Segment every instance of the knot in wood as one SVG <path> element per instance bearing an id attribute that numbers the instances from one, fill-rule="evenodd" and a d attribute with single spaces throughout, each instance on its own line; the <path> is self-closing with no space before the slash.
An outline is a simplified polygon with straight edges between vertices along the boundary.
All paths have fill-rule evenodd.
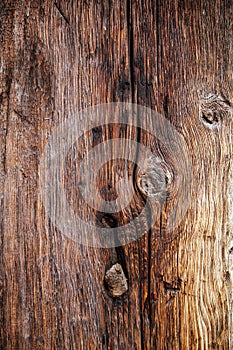
<path id="1" fill-rule="evenodd" d="M 159 158 L 152 156 L 151 156 L 146 159 L 144 168 L 143 169 L 139 169 L 137 181 L 139 189 L 148 197 L 153 197 L 157 199 L 158 201 L 163 199 L 166 194 L 166 178 L 164 170 L 161 164 L 161 160 Z"/>
<path id="2" fill-rule="evenodd" d="M 106 272 L 105 277 L 105 281 L 107 288 L 109 292 L 112 297 L 119 297 L 125 293 L 128 289 L 127 279 L 126 278 L 123 270 L 121 264 L 117 263 L 114 265 Z"/>
<path id="3" fill-rule="evenodd" d="M 220 96 L 218 96 L 214 94 L 210 94 L 210 95 L 201 98 L 200 103 L 200 115 L 204 123 L 209 126 L 213 126 L 220 123 L 223 119 L 229 117 L 229 116 L 231 112 L 231 108 L 230 104 L 227 100 Z"/>

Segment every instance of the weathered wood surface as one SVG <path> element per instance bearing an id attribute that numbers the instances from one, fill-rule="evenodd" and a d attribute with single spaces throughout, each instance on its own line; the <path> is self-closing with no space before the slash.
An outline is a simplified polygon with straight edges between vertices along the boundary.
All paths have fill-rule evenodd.
<path id="1" fill-rule="evenodd" d="M 1 118 L 0 122 L 1 246 L 1 277 L 0 282 L 1 304 L 1 349 L 231 349 L 231 300 L 232 279 L 230 265 L 232 258 L 231 240 L 233 228 L 232 205 L 233 188 L 232 163 L 232 73 L 231 69 L 232 47 L 232 1 L 150 1 L 83 1 L 29 1 L 7 0 L 0 3 L 0 38 L 1 46 L 0 89 Z M 149 107 L 165 116 L 183 136 L 186 142 L 193 169 L 193 197 L 187 213 L 179 227 L 168 237 L 165 230 L 167 205 L 158 223 L 148 230 L 153 206 L 134 231 L 144 228 L 145 234 L 137 241 L 115 249 L 100 249 L 81 246 L 62 235 L 50 221 L 42 205 L 39 190 L 39 162 L 48 137 L 52 131 L 66 116 L 89 106 L 112 101 L 137 103 Z M 108 294 L 104 280 L 106 271 L 117 262 L 121 264 L 128 280 L 128 291 L 121 297 L 114 299 Z M 138 186 L 135 201 L 119 215 L 97 219 L 104 225 L 123 224 L 137 214 L 143 204 L 143 194 Z M 88 133 L 76 148 L 82 154 L 99 142 L 120 133 L 118 126 L 94 130 L 91 144 Z M 72 155 L 67 170 L 67 185 L 70 198 L 78 205 L 74 185 L 76 175 L 72 175 Z M 140 130 L 125 128 L 123 135 L 146 144 L 153 142 Z M 169 159 L 160 151 L 168 167 L 178 163 L 176 159 Z M 106 167 L 106 173 L 111 172 L 111 167 Z M 153 152 L 159 152 L 155 143 Z"/>

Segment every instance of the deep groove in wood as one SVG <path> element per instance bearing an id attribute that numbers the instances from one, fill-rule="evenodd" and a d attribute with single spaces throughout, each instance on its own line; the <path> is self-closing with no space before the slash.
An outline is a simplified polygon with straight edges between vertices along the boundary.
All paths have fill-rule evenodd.
<path id="1" fill-rule="evenodd" d="M 168 1 L 156 0 L 98 1 L 88 0 L 55 2 L 60 9 L 55 8 L 54 1 L 19 1 L 8 0 L 0 3 L 1 30 L 0 37 L 1 46 L 0 91 L 1 108 L 0 115 L 1 194 L 0 226 L 1 230 L 0 302 L 1 306 L 0 349 L 39 349 L 43 350 L 62 349 L 142 349 L 155 350 L 191 349 L 231 349 L 231 317 L 232 269 L 228 261 L 232 261 L 232 180 L 229 176 L 232 160 L 232 84 L 230 80 L 232 49 L 230 38 L 232 20 L 228 1 Z M 117 248 L 105 249 L 80 245 L 66 237 L 51 221 L 40 198 L 38 162 L 54 128 L 78 111 L 90 106 L 114 101 L 137 103 L 148 107 L 165 116 L 184 138 L 193 169 L 193 187 L 192 198 L 187 213 L 178 226 L 166 231 L 167 218 L 175 196 L 175 191 L 168 194 L 158 221 L 149 231 L 154 208 L 148 209 L 132 228 L 135 241 Z M 146 145 L 168 168 L 167 188 L 177 176 L 179 169 L 179 159 L 172 159 L 163 145 L 141 129 L 111 125 L 83 135 L 74 150 L 70 151 L 64 164 L 64 186 L 73 211 L 95 226 L 96 214 L 84 206 L 76 189 L 79 173 L 79 163 L 95 145 L 120 135 Z M 127 165 L 135 185 L 135 197 L 131 204 L 120 212 L 109 215 L 97 213 L 102 221 L 101 227 L 115 227 L 129 222 L 141 212 L 145 205 L 146 196 L 136 184 L 138 167 Z M 109 297 L 104 284 L 105 273 L 118 261 L 121 265 L 128 280 L 129 291 L 117 299 Z M 106 189 L 116 171 L 106 165 L 106 180 Z M 26 117 L 33 123 L 20 122 L 14 110 Z M 204 105 L 207 123 L 202 119 L 200 104 Z M 145 234 L 139 240 L 135 238 L 141 228 Z M 141 158 L 142 154 L 135 154 L 135 165 Z M 210 94 L 215 96 L 210 104 L 206 99 Z M 92 171 L 98 173 L 98 164 L 93 164 Z M 116 193 L 110 190 L 109 198 Z"/>
<path id="2" fill-rule="evenodd" d="M 70 27 L 70 23 L 67 17 L 61 9 L 59 5 L 56 3 L 54 3 L 54 5 L 60 14 L 61 16 Z"/>

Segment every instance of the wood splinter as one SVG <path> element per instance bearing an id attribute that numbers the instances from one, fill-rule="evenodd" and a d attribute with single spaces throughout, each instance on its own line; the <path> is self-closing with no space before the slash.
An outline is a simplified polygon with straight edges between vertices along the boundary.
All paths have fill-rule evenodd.
<path id="1" fill-rule="evenodd" d="M 119 297 L 123 295 L 128 289 L 128 285 L 127 280 L 121 265 L 117 263 L 111 267 L 106 273 L 105 276 L 105 280 L 106 286 L 110 295 L 113 297 Z"/>

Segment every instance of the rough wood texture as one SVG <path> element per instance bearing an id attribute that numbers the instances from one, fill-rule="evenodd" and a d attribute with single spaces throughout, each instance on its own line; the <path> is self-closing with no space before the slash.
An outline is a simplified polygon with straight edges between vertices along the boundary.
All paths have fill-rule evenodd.
<path id="1" fill-rule="evenodd" d="M 1 46 L 0 89 L 0 148 L 1 160 L 0 169 L 1 271 L 0 284 L 1 306 L 1 349 L 170 349 L 231 349 L 231 302 L 232 277 L 230 268 L 233 252 L 231 241 L 233 229 L 232 204 L 233 188 L 232 137 L 232 115 L 233 91 L 231 69 L 232 47 L 232 0 L 192 1 L 133 0 L 99 1 L 90 0 L 50 1 L 3 0 L 0 5 L 0 38 Z M 153 207 L 135 227 L 135 233 L 143 227 L 145 234 L 137 241 L 115 249 L 100 249 L 81 246 L 62 235 L 52 224 L 44 211 L 39 192 L 39 161 L 47 139 L 54 127 L 69 115 L 88 106 L 112 101 L 137 103 L 149 107 L 165 116 L 183 136 L 186 142 L 193 169 L 193 199 L 183 222 L 167 236 L 165 228 L 169 205 L 165 206 L 159 222 L 148 230 Z M 100 142 L 119 134 L 151 146 L 154 152 L 160 155 L 168 169 L 177 166 L 177 160 L 169 158 L 152 138 L 141 130 L 125 128 L 122 133 L 118 126 L 93 130 L 91 142 L 88 133 L 75 147 L 82 154 Z M 119 298 L 112 298 L 105 289 L 104 278 L 106 271 L 117 262 L 121 263 L 128 282 L 128 291 Z M 138 184 L 134 202 L 120 214 L 109 217 L 98 217 L 98 221 L 104 226 L 123 224 L 137 215 L 144 203 L 144 193 Z M 75 179 L 68 175 L 67 180 L 68 193 Z M 111 174 L 112 163 L 104 171 Z M 133 176 L 133 166 L 129 165 L 129 173 Z M 75 192 L 70 191 L 69 197 L 75 198 Z M 73 169 L 71 163 L 67 173 Z"/>

